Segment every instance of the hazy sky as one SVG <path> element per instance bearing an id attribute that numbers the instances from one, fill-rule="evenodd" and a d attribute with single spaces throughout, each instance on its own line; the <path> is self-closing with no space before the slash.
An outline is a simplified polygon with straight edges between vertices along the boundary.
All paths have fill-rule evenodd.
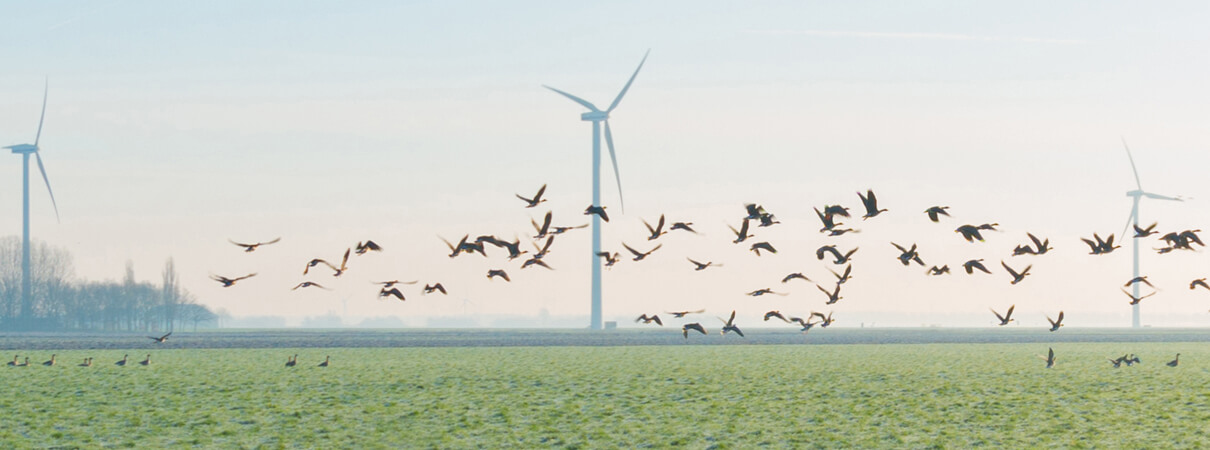
<path id="1" fill-rule="evenodd" d="M 541 87 L 545 83 L 607 106 L 650 47 L 650 58 L 612 120 L 627 205 L 622 215 L 607 158 L 603 165 L 603 199 L 614 219 L 603 233 L 606 248 L 649 247 L 640 218 L 694 221 L 703 235 L 666 235 L 663 248 L 643 263 L 623 262 L 605 274 L 605 320 L 670 309 L 707 307 L 712 313 L 829 310 L 813 284 L 781 285 L 780 278 L 792 270 L 831 283 L 813 250 L 826 242 L 858 247 L 853 280 L 832 310 L 849 326 L 903 312 L 905 325 L 923 323 L 918 313 L 982 313 L 1014 304 L 1025 324 L 1044 323 L 1043 314 L 1065 310 L 1072 325 L 1129 325 L 1127 299 L 1117 289 L 1130 275 L 1129 245 L 1108 256 L 1091 257 L 1078 237 L 1122 232 L 1134 182 L 1119 139 L 1130 142 L 1145 189 L 1195 199 L 1182 204 L 1144 202 L 1142 219 L 1166 231 L 1210 227 L 1208 165 L 1210 6 L 1203 2 L 755 2 L 355 2 L 0 2 L 0 54 L 8 66 L 0 75 L 0 144 L 32 142 L 46 75 L 51 85 L 41 148 L 63 219 L 58 225 L 43 186 L 33 186 L 33 236 L 73 252 L 78 278 L 121 279 L 125 261 L 133 260 L 138 277 L 157 282 L 165 259 L 174 257 L 184 285 L 205 304 L 243 315 L 315 316 L 347 307 L 351 316 L 423 317 L 468 314 L 588 314 L 589 232 L 582 229 L 559 238 L 548 260 L 557 271 L 518 270 L 519 262 L 464 256 L 451 260 L 437 236 L 526 235 L 530 220 L 551 208 L 557 225 L 587 223 L 581 212 L 590 201 L 590 123 L 579 121 L 581 107 Z M 1147 251 L 1143 270 L 1164 291 L 1144 301 L 1144 323 L 1199 325 L 1210 323 L 1210 292 L 1189 292 L 1188 281 L 1210 275 L 1206 252 L 1159 255 Z M 890 213 L 857 225 L 864 233 L 837 239 L 821 236 L 811 207 L 838 202 L 859 209 L 856 191 L 873 187 Z M 756 234 L 779 248 L 779 254 L 759 258 L 731 241 L 725 223 L 737 224 L 745 201 L 762 203 L 784 223 Z M 891 242 L 920 244 L 925 262 L 956 267 L 968 258 L 982 257 L 998 272 L 994 276 L 930 278 L 898 264 Z M 20 157 L 0 157 L 0 235 L 20 235 Z M 353 259 L 346 277 L 300 276 L 309 258 L 338 259 L 346 247 L 369 237 L 388 251 Z M 444 282 L 450 297 L 421 296 L 411 286 L 407 303 L 379 301 L 369 280 L 394 278 Z M 1029 231 L 1049 237 L 1056 251 L 1038 258 L 1007 256 Z M 952 230 L 962 223 L 1002 223 L 984 244 L 966 244 Z M 1034 275 L 1016 287 L 998 266 L 1000 258 L 1017 267 L 1034 262 Z M 248 255 L 225 241 L 278 238 L 283 242 Z M 530 195 L 545 182 L 550 201 L 529 211 L 512 194 Z M 224 290 L 206 277 L 249 273 L 261 276 Z M 931 205 L 949 205 L 954 218 L 930 224 L 921 212 Z M 725 263 L 718 271 L 694 272 L 685 256 Z M 333 292 L 288 290 L 305 279 L 333 285 Z M 509 269 L 513 283 L 486 280 L 489 267 Z M 790 295 L 749 298 L 743 293 L 766 286 Z"/>

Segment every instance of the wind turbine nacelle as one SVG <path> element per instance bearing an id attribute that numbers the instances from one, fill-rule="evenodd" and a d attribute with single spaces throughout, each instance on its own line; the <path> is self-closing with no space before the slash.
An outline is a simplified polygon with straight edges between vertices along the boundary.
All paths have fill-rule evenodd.
<path id="1" fill-rule="evenodd" d="M 29 144 L 18 144 L 20 145 L 9 146 L 4 148 L 12 149 L 12 153 L 17 154 L 25 154 L 32 153 L 36 152 L 38 148 L 36 146 Z"/>
<path id="2" fill-rule="evenodd" d="M 599 111 L 592 111 L 581 114 L 582 121 L 601 121 L 605 120 L 609 117 L 607 112 Z"/>
<path id="3" fill-rule="evenodd" d="M 1129 197 L 1139 197 L 1143 196 L 1144 192 L 1140 190 L 1131 190 L 1133 191 L 1129 191 L 1125 194 Z"/>

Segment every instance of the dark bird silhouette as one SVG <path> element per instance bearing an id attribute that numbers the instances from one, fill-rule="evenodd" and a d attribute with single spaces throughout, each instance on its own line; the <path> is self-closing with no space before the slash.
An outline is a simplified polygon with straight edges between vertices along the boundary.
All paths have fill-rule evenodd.
<path id="1" fill-rule="evenodd" d="M 318 265 L 323 264 L 327 265 L 331 268 L 331 264 L 322 259 L 315 258 L 309 261 L 304 269 L 303 275 L 307 275 L 309 273 L 309 269 Z"/>
<path id="2" fill-rule="evenodd" d="M 967 274 L 973 274 L 973 271 L 977 269 L 991 275 L 990 269 L 989 271 L 982 263 L 983 259 L 973 259 L 975 260 L 970 260 L 964 263 L 963 266 Z"/>
<path id="3" fill-rule="evenodd" d="M 546 184 L 544 184 L 532 198 L 528 198 L 524 197 L 519 194 L 515 194 L 517 198 L 521 199 L 527 203 L 526 208 L 532 208 L 537 206 L 541 203 L 546 201 L 542 197 L 546 189 Z"/>
<path id="4" fill-rule="evenodd" d="M 1106 359 L 1112 364 L 1113 368 L 1120 368 L 1121 363 L 1124 361 L 1125 357 L 1124 356 L 1116 359 Z"/>
<path id="5" fill-rule="evenodd" d="M 835 228 L 829 231 L 829 236 L 840 236 L 850 232 L 854 233 L 858 233 L 860 231 L 850 228 Z"/>
<path id="6" fill-rule="evenodd" d="M 837 279 L 837 285 L 843 284 L 851 278 L 852 265 L 846 265 L 844 272 L 839 274 L 829 268 L 828 269 Z"/>
<path id="7" fill-rule="evenodd" d="M 573 229 L 579 229 L 588 227 L 589 224 L 585 223 L 580 225 L 574 226 L 557 226 L 551 227 L 550 234 L 555 235 L 562 234 Z"/>
<path id="8" fill-rule="evenodd" d="M 999 231 L 995 228 L 1000 225 L 997 223 L 985 223 L 978 226 L 978 229 L 980 230 Z"/>
<path id="9" fill-rule="evenodd" d="M 149 353 L 144 360 L 140 361 L 140 364 L 144 366 L 149 366 L 151 363 L 151 358 Z"/>
<path id="10" fill-rule="evenodd" d="M 691 330 L 695 330 L 699 332 L 704 335 L 708 334 L 707 333 L 703 326 L 699 323 L 692 323 L 684 324 L 682 328 L 683 335 L 687 340 L 688 332 Z"/>
<path id="11" fill-rule="evenodd" d="M 58 355 L 53 354 L 52 355 L 51 359 L 42 363 L 42 365 L 47 366 L 54 366 L 56 363 L 56 356 Z"/>
<path id="12" fill-rule="evenodd" d="M 742 242 L 748 238 L 753 237 L 753 235 L 748 234 L 749 228 L 749 219 L 745 218 L 742 223 L 740 229 L 738 230 L 728 224 L 728 228 L 738 237 L 732 243 L 738 243 Z"/>
<path id="13" fill-rule="evenodd" d="M 1191 282 L 1189 288 L 1191 291 L 1200 286 L 1210 291 L 1210 285 L 1207 284 L 1207 278 L 1199 278 L 1201 279 L 1196 279 Z"/>
<path id="14" fill-rule="evenodd" d="M 504 270 L 496 269 L 490 269 L 486 275 L 489 280 L 495 277 L 499 277 L 505 280 L 506 282 L 510 282 L 511 280 L 508 274 Z"/>
<path id="15" fill-rule="evenodd" d="M 441 283 L 437 283 L 432 285 L 426 284 L 423 289 L 423 294 L 429 294 L 437 291 L 446 296 L 447 290 Z"/>
<path id="16" fill-rule="evenodd" d="M 333 276 L 338 277 L 342 275 L 347 269 L 347 263 L 352 249 L 346 249 L 339 267 L 329 263 L 323 260 L 318 260 L 323 264 L 329 267 L 334 271 Z M 304 270 L 304 274 L 308 271 Z"/>
<path id="17" fill-rule="evenodd" d="M 450 258 L 454 258 L 463 253 L 473 253 L 477 252 L 486 257 L 486 255 L 483 243 L 479 242 L 479 243 L 468 242 L 469 235 L 465 235 L 456 245 L 441 237 L 441 239 L 451 251 Z M 330 268 L 333 265 L 328 264 Z"/>
<path id="18" fill-rule="evenodd" d="M 676 318 L 683 318 L 689 314 L 698 314 L 706 312 L 703 308 L 699 310 L 691 311 L 666 312 L 672 315 Z"/>
<path id="19" fill-rule="evenodd" d="M 794 279 L 801 279 L 808 282 L 813 281 L 800 272 L 795 272 L 797 273 L 792 273 L 785 276 L 781 281 L 782 283 L 786 283 Z"/>
<path id="20" fill-rule="evenodd" d="M 781 223 L 776 220 L 774 215 L 765 213 L 758 218 L 761 223 L 760 223 L 759 227 L 767 227 Z"/>
<path id="21" fill-rule="evenodd" d="M 584 214 L 587 215 L 592 215 L 594 214 L 598 216 L 605 222 L 609 222 L 608 216 L 605 210 L 606 206 L 596 206 L 590 205 L 585 209 Z"/>
<path id="22" fill-rule="evenodd" d="M 1052 332 L 1060 330 L 1058 329 L 1063 326 L 1062 322 L 1064 318 L 1064 314 L 1061 310 L 1058 315 L 1058 320 L 1053 320 L 1048 316 L 1046 316 L 1048 321 L 1051 325 L 1050 331 Z"/>
<path id="23" fill-rule="evenodd" d="M 1041 355 L 1036 355 L 1040 358 L 1046 361 L 1047 365 L 1046 366 L 1048 369 L 1053 367 L 1055 363 L 1055 356 L 1052 348 L 1048 348 L 1048 355 L 1044 357 Z"/>
<path id="24" fill-rule="evenodd" d="M 1180 353 L 1177 353 L 1175 359 L 1171 361 L 1166 363 L 1167 366 L 1172 367 L 1177 367 L 1179 363 L 1179 359 Z"/>
<path id="25" fill-rule="evenodd" d="M 542 247 L 538 247 L 536 243 L 532 243 L 535 249 L 535 252 L 532 256 L 533 259 L 540 259 L 546 256 L 550 249 L 555 238 L 552 234 L 552 236 L 548 236 L 546 242 Z"/>
<path id="26" fill-rule="evenodd" d="M 983 242 L 984 240 L 979 228 L 973 225 L 966 224 L 955 229 L 955 232 L 960 233 L 965 240 L 972 243 L 976 241 Z"/>
<path id="27" fill-rule="evenodd" d="M 301 288 L 305 288 L 314 287 L 326 290 L 332 290 L 317 283 L 309 281 L 304 281 L 291 288 L 291 290 L 296 290 Z"/>
<path id="28" fill-rule="evenodd" d="M 736 312 L 733 310 L 728 320 L 724 321 L 724 325 L 721 331 L 721 335 L 725 335 L 729 332 L 735 332 L 738 336 L 744 337 L 743 332 L 734 323 Z M 720 322 L 723 319 L 719 318 Z"/>
<path id="29" fill-rule="evenodd" d="M 910 249 L 904 247 L 893 242 L 892 245 L 902 252 L 898 257 L 898 259 L 904 266 L 908 266 L 913 261 L 922 266 L 926 265 L 921 259 L 917 250 L 917 246 L 914 242 Z"/>
<path id="30" fill-rule="evenodd" d="M 643 314 L 634 320 L 636 323 L 641 322 L 647 324 L 654 322 L 658 325 L 662 326 L 663 324 L 661 320 L 657 314 L 649 316 Z"/>
<path id="31" fill-rule="evenodd" d="M 371 240 L 366 240 L 364 243 L 360 241 L 356 244 L 355 251 L 356 254 L 361 255 L 371 251 L 381 252 L 383 249 L 380 245 Z"/>
<path id="32" fill-rule="evenodd" d="M 826 316 L 821 313 L 816 312 L 812 312 L 810 317 L 819 317 L 822 321 L 816 323 L 822 328 L 825 328 L 831 325 L 836 320 L 832 318 L 832 312 L 829 312 Z"/>
<path id="33" fill-rule="evenodd" d="M 950 216 L 946 210 L 950 208 L 947 206 L 933 206 L 924 211 L 932 222 L 939 222 L 939 216 L 941 215 Z"/>
<path id="34" fill-rule="evenodd" d="M 13 360 L 10 362 L 6 364 L 9 366 L 15 366 L 19 365 L 18 355 L 15 355 Z"/>
<path id="35" fill-rule="evenodd" d="M 1031 233 L 1027 233 L 1027 235 L 1031 240 L 1034 244 L 1034 254 L 1038 255 L 1042 255 L 1047 253 L 1054 248 L 1049 246 L 1049 238 L 1041 240 Z"/>
<path id="36" fill-rule="evenodd" d="M 764 321 L 768 321 L 772 318 L 777 318 L 783 321 L 783 322 L 790 323 L 790 322 L 785 316 L 780 313 L 780 311 L 775 310 L 773 311 L 769 311 L 765 313 L 764 317 Z"/>
<path id="37" fill-rule="evenodd" d="M 393 296 L 402 301 L 406 301 L 405 297 L 401 291 L 397 288 L 392 288 L 388 290 L 387 288 L 382 288 L 379 293 L 379 297 L 382 298 Z"/>
<path id="38" fill-rule="evenodd" d="M 80 364 L 77 366 L 84 367 L 91 367 L 93 358 L 89 357 L 84 359 L 84 361 Z"/>
<path id="39" fill-rule="evenodd" d="M 1013 277 L 1013 281 L 1010 283 L 1013 285 L 1017 284 L 1024 280 L 1027 275 L 1029 275 L 1029 272 L 1033 265 L 1029 265 L 1019 273 L 1010 267 L 1002 261 L 1002 265 L 1009 274 Z"/>
<path id="40" fill-rule="evenodd" d="M 124 355 L 124 357 L 120 360 L 114 363 L 115 365 L 119 366 L 123 366 L 127 365 L 128 359 L 128 355 Z"/>
<path id="41" fill-rule="evenodd" d="M 1109 235 L 1107 239 L 1103 240 L 1100 236 L 1094 233 L 1095 242 L 1086 238 L 1082 238 L 1080 239 L 1088 245 L 1091 250 L 1090 254 L 1094 255 L 1107 254 L 1120 247 L 1120 246 L 1113 246 L 1114 234 Z"/>
<path id="42" fill-rule="evenodd" d="M 833 214 L 822 212 L 817 208 L 814 209 L 817 215 L 823 224 L 823 228 L 819 230 L 821 233 L 834 230 L 836 226 L 842 224 L 835 221 Z M 846 217 L 848 216 L 847 211 L 843 211 Z"/>
<path id="43" fill-rule="evenodd" d="M 812 328 L 820 322 L 810 322 L 810 316 L 807 320 L 797 317 L 792 317 L 788 321 L 798 323 L 801 327 L 801 333 L 805 334 Z"/>
<path id="44" fill-rule="evenodd" d="M 1136 224 L 1132 225 L 1135 232 L 1134 238 L 1143 238 L 1159 233 L 1155 229 L 1159 222 L 1156 222 L 1145 228 L 1141 228 Z"/>
<path id="45" fill-rule="evenodd" d="M 412 285 L 418 283 L 418 280 L 406 281 L 394 280 L 386 281 L 372 282 L 373 284 L 377 284 L 381 285 L 383 289 L 389 289 L 393 287 L 397 284 Z"/>
<path id="46" fill-rule="evenodd" d="M 148 336 L 148 338 L 153 340 L 154 342 L 158 344 L 164 344 L 172 333 L 171 331 L 166 334 L 158 337 L 152 336 Z"/>
<path id="47" fill-rule="evenodd" d="M 328 367 L 330 364 L 330 356 L 326 356 L 324 361 L 318 364 L 317 367 Z"/>
<path id="48" fill-rule="evenodd" d="M 288 356 L 288 360 L 285 364 L 286 367 L 295 367 L 297 363 L 297 354 L 296 354 L 291 357 Z"/>
<path id="49" fill-rule="evenodd" d="M 700 271 L 712 266 L 717 267 L 722 266 L 722 264 L 716 264 L 712 262 L 708 262 L 704 263 L 699 262 L 688 257 L 687 260 L 696 266 L 694 270 L 696 271 Z"/>
<path id="50" fill-rule="evenodd" d="M 222 287 L 229 287 L 233 285 L 238 281 L 253 277 L 257 273 L 253 273 L 241 277 L 233 278 L 229 278 L 222 276 L 215 275 L 211 275 L 211 279 L 218 282 L 222 284 Z"/>
<path id="51" fill-rule="evenodd" d="M 544 220 L 542 225 L 540 225 L 535 221 L 531 217 L 531 223 L 535 229 L 538 234 L 532 237 L 535 239 L 540 239 L 544 238 L 548 234 L 550 227 L 552 219 L 552 212 L 548 211 L 545 215 Z"/>
<path id="52" fill-rule="evenodd" d="M 634 249 L 630 247 L 624 243 L 622 243 L 623 247 L 625 248 L 634 255 L 633 261 L 640 261 L 644 259 L 655 251 L 661 248 L 663 244 L 659 244 L 650 250 L 646 252 L 641 252 Z"/>
<path id="53" fill-rule="evenodd" d="M 694 224 L 691 222 L 674 222 L 670 227 L 670 231 L 677 230 L 683 230 L 696 234 L 698 233 L 690 226 Z"/>
<path id="54" fill-rule="evenodd" d="M 1140 283 L 1145 284 L 1150 287 L 1155 288 L 1155 286 L 1148 281 L 1146 276 L 1139 276 L 1134 278 L 1133 278 L 1123 285 L 1123 287 L 1129 287 L 1136 283 Z"/>
<path id="55" fill-rule="evenodd" d="M 849 208 L 839 205 L 825 205 L 824 214 L 830 217 L 838 216 L 843 217 L 850 218 Z"/>
<path id="56" fill-rule="evenodd" d="M 928 269 L 927 273 L 930 275 L 937 276 L 950 273 L 950 268 L 946 265 L 941 266 L 943 267 L 938 267 L 934 265 Z"/>
<path id="57" fill-rule="evenodd" d="M 657 226 L 653 227 L 647 222 L 641 219 L 642 223 L 644 224 L 647 229 L 649 233 L 648 240 L 654 240 L 667 233 L 663 228 L 665 224 L 665 217 L 662 213 L 658 221 Z"/>
<path id="58" fill-rule="evenodd" d="M 273 244 L 279 242 L 281 238 L 279 237 L 272 240 L 264 242 L 259 242 L 250 244 L 237 242 L 230 239 L 229 238 L 229 242 L 239 247 L 243 247 L 245 252 L 253 252 L 258 248 L 263 245 L 268 245 Z"/>
<path id="59" fill-rule="evenodd" d="M 857 247 L 842 255 L 840 251 L 833 245 L 825 245 L 817 249 L 816 255 L 819 260 L 823 260 L 826 253 L 831 253 L 834 259 L 833 264 L 839 265 L 846 264 L 850 261 L 851 257 L 858 249 Z"/>
<path id="60" fill-rule="evenodd" d="M 760 251 L 763 250 L 767 251 L 767 252 L 776 254 L 777 250 L 768 242 L 759 242 L 751 245 L 750 250 L 755 252 L 757 256 L 760 256 Z"/>
<path id="61" fill-rule="evenodd" d="M 619 261 L 619 253 L 612 253 L 605 251 L 597 252 L 597 256 L 607 259 L 604 265 L 606 267 L 611 267 Z"/>
<path id="62" fill-rule="evenodd" d="M 871 188 L 864 196 L 859 191 L 858 194 L 866 211 L 866 214 L 862 216 L 863 220 L 874 217 L 888 210 L 886 209 L 878 209 L 877 200 L 874 193 Z"/>
<path id="63" fill-rule="evenodd" d="M 1135 297 L 1131 292 L 1122 289 L 1122 292 L 1131 298 L 1130 305 L 1134 305 L 1138 304 L 1142 300 L 1146 298 L 1156 294 L 1156 291 L 1149 294 L 1143 295 L 1139 297 Z"/>
<path id="64" fill-rule="evenodd" d="M 745 295 L 756 297 L 761 296 L 767 294 L 771 294 L 780 296 L 784 296 L 789 295 L 784 293 L 778 293 L 771 290 L 771 288 L 765 288 L 754 291 L 749 292 Z"/>
<path id="65" fill-rule="evenodd" d="M 991 310 L 995 315 L 999 321 L 999 326 L 1003 326 L 1007 325 L 1015 319 L 1011 318 L 1013 312 L 1015 308 L 1015 305 L 1012 305 L 1007 311 L 1005 315 L 1001 315 L 993 309 Z"/>
<path id="66" fill-rule="evenodd" d="M 753 220 L 758 220 L 760 217 L 769 214 L 761 205 L 750 203 L 744 205 L 747 213 L 746 219 Z"/>
<path id="67" fill-rule="evenodd" d="M 1173 232 L 1164 235 L 1160 239 L 1168 243 L 1169 247 L 1160 253 L 1162 253 L 1176 249 L 1193 250 L 1191 243 L 1195 243 L 1204 247 L 1204 244 L 1197 235 L 1201 230 L 1186 230 L 1179 233 Z"/>
<path id="68" fill-rule="evenodd" d="M 550 266 L 543 260 L 536 257 L 534 257 L 527 260 L 522 264 L 521 269 L 524 269 L 533 265 L 541 266 L 550 270 L 554 269 Z"/>
<path id="69" fill-rule="evenodd" d="M 835 303 L 844 297 L 840 297 L 840 284 L 837 284 L 833 290 L 829 291 L 817 284 L 817 289 L 824 293 L 828 298 L 826 304 L 830 305 Z"/>

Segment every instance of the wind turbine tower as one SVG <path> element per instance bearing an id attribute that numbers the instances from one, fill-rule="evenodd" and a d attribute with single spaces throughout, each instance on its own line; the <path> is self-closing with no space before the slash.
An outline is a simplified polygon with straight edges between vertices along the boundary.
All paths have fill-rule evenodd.
<path id="1" fill-rule="evenodd" d="M 1136 182 L 1137 190 L 1127 191 L 1126 196 L 1133 198 L 1133 203 L 1129 221 L 1135 227 L 1139 227 L 1139 206 L 1142 198 L 1173 201 L 1184 201 L 1179 197 L 1171 197 L 1148 192 L 1143 190 L 1138 172 L 1127 144 L 1123 136 L 1122 141 L 1130 162 Z M 1139 246 L 1139 238 L 1133 238 L 1133 278 L 1140 277 Z M 1140 303 L 1135 303 L 1132 307 L 1132 328 L 1140 328 Z M 1140 283 L 1133 283 L 1133 297 L 1138 298 L 1140 294 Z"/>
<path id="2" fill-rule="evenodd" d="M 34 144 L 21 144 L 4 147 L 6 149 L 11 149 L 12 153 L 23 155 L 23 236 L 21 316 L 28 319 L 32 306 L 32 297 L 30 232 L 29 169 L 30 155 L 34 154 L 39 169 L 44 180 L 54 206 L 57 220 L 58 216 L 57 206 L 55 202 L 39 151 L 40 136 L 45 115 L 48 87 L 48 83 L 44 90 L 44 98 L 41 117 L 35 139 Z"/>
<path id="3" fill-rule="evenodd" d="M 620 183 L 620 176 L 609 123 L 609 114 L 617 107 L 637 76 L 647 58 L 648 50 L 633 74 L 614 100 L 607 109 L 603 111 L 590 102 L 563 91 L 545 85 L 543 86 L 587 108 L 589 112 L 582 113 L 581 120 L 592 122 L 593 127 L 592 146 L 592 173 L 593 193 L 592 205 L 600 207 L 600 146 L 602 123 L 604 124 L 604 134 L 615 175 L 619 193 L 619 202 L 624 213 L 624 206 Z M 601 258 L 597 255 L 601 251 L 600 216 L 592 215 L 592 248 L 591 319 L 590 328 L 594 330 L 602 330 Z"/>

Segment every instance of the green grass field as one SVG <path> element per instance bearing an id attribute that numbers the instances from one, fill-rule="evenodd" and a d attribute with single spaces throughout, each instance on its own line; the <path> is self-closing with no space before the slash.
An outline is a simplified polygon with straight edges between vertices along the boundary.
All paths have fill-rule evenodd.
<path id="1" fill-rule="evenodd" d="M 1205 424 L 1210 422 L 1210 352 L 1203 343 L 1057 343 L 1058 366 L 1048 370 L 1034 355 L 1046 352 L 1047 344 L 825 345 L 451 348 L 233 349 L 153 350 L 153 365 L 113 366 L 126 350 L 76 350 L 59 352 L 60 367 L 40 366 L 50 353 L 33 358 L 35 366 L 1 368 L 0 440 L 7 447 L 83 446 L 88 447 L 489 447 L 752 447 L 756 446 L 891 447 L 1208 447 L 1210 440 Z M 1105 359 L 1130 352 L 1140 355 L 1143 364 L 1114 370 Z M 299 367 L 283 367 L 287 355 L 300 353 Z M 1163 364 L 1181 351 L 1182 365 L 1173 369 Z M 75 366 L 86 356 L 97 357 L 96 367 Z M 313 367 L 329 354 L 333 367 Z M 142 359 L 147 351 L 130 350 L 132 360 Z"/>

